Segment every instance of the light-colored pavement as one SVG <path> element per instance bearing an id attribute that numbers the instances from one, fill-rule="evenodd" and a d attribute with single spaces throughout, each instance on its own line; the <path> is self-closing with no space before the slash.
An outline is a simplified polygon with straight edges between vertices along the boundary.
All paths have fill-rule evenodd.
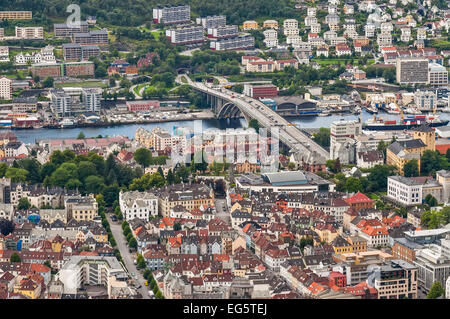
<path id="1" fill-rule="evenodd" d="M 110 218 L 109 214 L 106 214 L 106 216 L 110 225 L 111 231 L 117 244 L 117 247 L 121 254 L 122 258 L 130 276 L 133 272 L 138 279 L 132 278 L 133 281 L 136 282 L 142 286 L 140 289 L 137 289 L 142 296 L 143 299 L 150 299 L 148 292 L 149 288 L 148 286 L 145 286 L 145 280 L 142 273 L 138 270 L 134 262 L 135 257 L 129 252 L 129 248 L 127 244 L 126 239 L 123 234 L 123 231 L 121 227 L 121 223 L 113 222 Z"/>
<path id="2" fill-rule="evenodd" d="M 223 220 L 228 224 L 231 225 L 231 219 L 226 203 L 226 199 L 215 199 L 215 204 L 217 215 L 217 217 Z"/>

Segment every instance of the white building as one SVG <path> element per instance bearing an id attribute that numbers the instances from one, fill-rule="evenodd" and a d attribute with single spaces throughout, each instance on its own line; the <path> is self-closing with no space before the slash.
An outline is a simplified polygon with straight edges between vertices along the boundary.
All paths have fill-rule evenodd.
<path id="1" fill-rule="evenodd" d="M 376 28 L 374 24 L 366 24 L 364 28 L 365 32 L 365 36 L 369 38 L 374 37 Z"/>
<path id="2" fill-rule="evenodd" d="M 82 88 L 82 91 L 83 103 L 89 111 L 96 112 L 100 112 L 101 106 L 101 102 L 100 102 L 102 94 L 102 93 L 101 89 L 95 88 Z"/>
<path id="3" fill-rule="evenodd" d="M 388 176 L 387 196 L 392 199 L 406 206 L 414 205 L 418 205 L 422 203 L 422 183 L 402 176 Z"/>
<path id="4" fill-rule="evenodd" d="M 71 110 L 72 100 L 70 96 L 71 95 L 66 94 L 64 90 L 52 90 L 51 93 L 51 97 L 52 107 L 54 112 L 61 116 L 65 116 L 69 114 L 70 114 Z"/>
<path id="5" fill-rule="evenodd" d="M 440 64 L 436 63 L 429 63 L 428 66 L 428 83 L 431 85 L 447 85 L 448 83 L 448 72 L 446 68 Z"/>
<path id="6" fill-rule="evenodd" d="M 7 46 L 0 46 L 0 62 L 8 62 L 10 61 L 9 56 L 9 47 Z"/>
<path id="7" fill-rule="evenodd" d="M 0 99 L 5 100 L 11 100 L 12 98 L 12 80 L 11 80 L 6 77 L 2 76 L 0 79 Z"/>
<path id="8" fill-rule="evenodd" d="M 64 265 L 57 274 L 57 279 L 63 284 L 63 290 L 65 294 L 77 294 L 79 289 L 84 288 L 84 285 L 90 285 L 94 286 L 101 285 L 107 288 L 108 298 L 123 298 L 127 295 L 129 299 L 135 292 L 127 286 L 128 275 L 119 262 L 116 257 L 96 256 L 72 256 Z"/>
<path id="9" fill-rule="evenodd" d="M 135 218 L 141 219 L 148 222 L 150 216 L 158 216 L 158 198 L 154 194 L 146 192 L 132 191 L 130 192 L 119 192 L 119 203 L 122 214 L 125 220 L 131 220 Z"/>
<path id="10" fill-rule="evenodd" d="M 362 125 L 360 121 L 356 120 L 349 120 L 347 121 L 343 120 L 338 121 L 334 121 L 331 125 L 330 130 L 330 155 L 331 159 L 336 159 L 338 156 L 337 150 L 340 144 L 347 142 L 349 139 L 353 139 L 357 136 L 361 134 L 362 130 Z"/>
<path id="11" fill-rule="evenodd" d="M 30 40 L 35 39 L 44 39 L 43 27 L 20 27 L 16 26 L 15 29 L 16 38 L 19 39 L 26 39 Z"/>
<path id="12" fill-rule="evenodd" d="M 442 170 L 436 172 L 436 179 L 439 184 L 442 185 L 443 189 L 442 195 L 444 203 L 445 202 L 450 203 L 450 171 Z"/>
<path id="13" fill-rule="evenodd" d="M 417 90 L 414 94 L 414 101 L 416 106 L 421 110 L 425 110 L 430 111 L 434 109 L 436 107 L 437 103 L 437 98 L 436 91 L 427 91 Z"/>

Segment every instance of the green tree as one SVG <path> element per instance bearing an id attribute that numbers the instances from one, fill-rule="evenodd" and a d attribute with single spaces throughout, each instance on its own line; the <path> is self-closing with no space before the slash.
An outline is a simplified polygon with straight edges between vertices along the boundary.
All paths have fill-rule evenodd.
<path id="1" fill-rule="evenodd" d="M 27 197 L 22 197 L 21 199 L 20 197 L 17 208 L 19 210 L 28 210 L 31 206 L 30 202 L 29 202 Z"/>
<path id="2" fill-rule="evenodd" d="M 255 119 L 251 119 L 248 125 L 249 128 L 254 128 L 257 133 L 259 132 L 259 128 L 260 128 L 258 121 Z"/>
<path id="3" fill-rule="evenodd" d="M 330 129 L 321 127 L 323 128 L 320 128 L 318 133 L 315 133 L 313 138 L 315 142 L 324 147 L 329 147 L 330 145 Z"/>
<path id="4" fill-rule="evenodd" d="M 77 139 L 85 139 L 86 138 L 84 133 L 81 131 L 80 132 L 77 137 Z"/>
<path id="5" fill-rule="evenodd" d="M 105 186 L 104 181 L 102 177 L 96 176 L 90 175 L 92 176 L 88 176 L 85 180 L 85 188 L 87 193 L 90 193 L 97 194 L 102 192 Z"/>
<path id="6" fill-rule="evenodd" d="M 359 191 L 363 191 L 363 188 L 360 178 L 350 177 L 346 179 L 345 186 L 348 192 L 354 193 Z"/>
<path id="7" fill-rule="evenodd" d="M 5 173 L 5 177 L 8 178 L 10 178 L 12 182 L 16 183 L 25 182 L 27 179 L 28 171 L 24 169 L 12 167 L 8 167 L 8 168 Z"/>
<path id="8" fill-rule="evenodd" d="M 174 231 L 178 231 L 181 230 L 181 224 L 179 222 L 175 222 L 173 227 Z"/>
<path id="9" fill-rule="evenodd" d="M 169 168 L 166 179 L 168 184 L 170 185 L 175 183 L 175 176 L 171 168 L 170 170 Z"/>
<path id="10" fill-rule="evenodd" d="M 53 77 L 47 77 L 43 82 L 43 87 L 48 88 L 49 88 L 53 87 L 54 83 L 54 81 Z"/>
<path id="11" fill-rule="evenodd" d="M 144 148 L 138 148 L 134 154 L 134 160 L 145 168 L 151 164 L 152 160 L 152 155 L 150 151 L 148 149 Z"/>
<path id="12" fill-rule="evenodd" d="M 404 169 L 404 176 L 407 177 L 414 177 L 419 176 L 419 171 L 418 164 L 417 160 L 414 159 L 409 161 L 404 165 L 403 171 Z"/>
<path id="13" fill-rule="evenodd" d="M 429 291 L 427 295 L 427 299 L 436 299 L 441 296 L 444 295 L 445 292 L 440 281 L 435 281 Z"/>
<path id="14" fill-rule="evenodd" d="M 15 263 L 17 262 L 18 263 L 22 262 L 21 261 L 21 259 L 19 255 L 17 255 L 19 254 L 15 252 L 11 255 L 10 260 L 10 262 Z"/>
<path id="15" fill-rule="evenodd" d="M 135 238 L 133 238 L 135 237 L 131 238 L 128 242 L 129 247 L 134 248 L 134 250 L 137 246 L 137 242 Z"/>
<path id="16" fill-rule="evenodd" d="M 438 204 L 438 202 L 436 198 L 430 194 L 426 194 L 428 195 L 426 196 L 424 201 L 426 205 L 427 204 L 430 207 L 436 207 Z"/>

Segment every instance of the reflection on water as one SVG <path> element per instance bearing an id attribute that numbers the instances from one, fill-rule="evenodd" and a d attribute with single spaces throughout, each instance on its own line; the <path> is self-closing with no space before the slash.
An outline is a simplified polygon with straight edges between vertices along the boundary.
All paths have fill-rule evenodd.
<path id="1" fill-rule="evenodd" d="M 156 127 L 160 127 L 172 132 L 175 126 L 182 127 L 194 127 L 194 121 L 180 121 L 178 122 L 155 123 L 147 124 L 127 124 L 118 126 L 106 127 L 51 129 L 19 130 L 13 130 L 18 137 L 18 139 L 26 143 L 34 143 L 36 139 L 63 138 L 76 138 L 81 131 L 83 132 L 86 137 L 95 137 L 99 135 L 106 136 L 111 136 L 122 135 L 133 139 L 136 131 L 140 127 L 150 130 Z M 354 119 L 359 119 L 359 115 L 346 115 L 335 114 L 325 117 L 288 117 L 287 120 L 297 125 L 301 128 L 311 128 L 330 127 L 332 122 L 341 119 L 349 120 Z M 247 125 L 244 119 L 227 119 L 219 120 L 215 119 L 201 120 L 203 130 L 211 128 L 216 128 L 220 129 L 246 127 Z M 399 119 L 400 115 L 381 113 L 376 116 L 380 116 L 386 119 Z M 362 117 L 364 122 L 373 116 L 373 115 L 363 111 Z M 450 113 L 442 113 L 440 117 L 443 120 L 450 120 Z"/>

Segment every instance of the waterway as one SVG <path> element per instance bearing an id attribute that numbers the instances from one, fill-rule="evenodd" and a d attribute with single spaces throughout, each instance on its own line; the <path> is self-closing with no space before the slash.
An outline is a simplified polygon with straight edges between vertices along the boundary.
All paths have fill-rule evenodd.
<path id="1" fill-rule="evenodd" d="M 150 130 L 156 127 L 160 127 L 166 129 L 172 134 L 174 127 L 194 127 L 194 121 L 179 121 L 177 122 L 171 122 L 144 124 L 126 124 L 117 126 L 105 127 L 63 128 L 65 129 L 39 129 L 13 130 L 19 140 L 30 144 L 35 143 L 36 139 L 76 138 L 81 131 L 83 132 L 86 137 L 96 137 L 99 135 L 112 137 L 119 135 L 126 136 L 130 138 L 134 138 L 136 130 L 140 127 Z M 294 124 L 297 124 L 299 128 L 311 128 L 330 127 L 332 122 L 341 119 L 347 120 L 358 119 L 360 115 L 342 114 L 335 114 L 325 117 L 288 117 L 287 120 Z M 227 119 L 219 120 L 215 119 L 201 120 L 203 130 L 212 128 L 221 129 L 246 127 L 247 125 L 244 119 Z M 381 112 L 376 116 L 380 116 L 384 119 L 399 119 L 400 115 L 397 115 Z M 374 116 L 363 110 L 362 119 L 365 121 Z M 450 113 L 442 113 L 439 117 L 443 120 L 450 120 Z"/>

